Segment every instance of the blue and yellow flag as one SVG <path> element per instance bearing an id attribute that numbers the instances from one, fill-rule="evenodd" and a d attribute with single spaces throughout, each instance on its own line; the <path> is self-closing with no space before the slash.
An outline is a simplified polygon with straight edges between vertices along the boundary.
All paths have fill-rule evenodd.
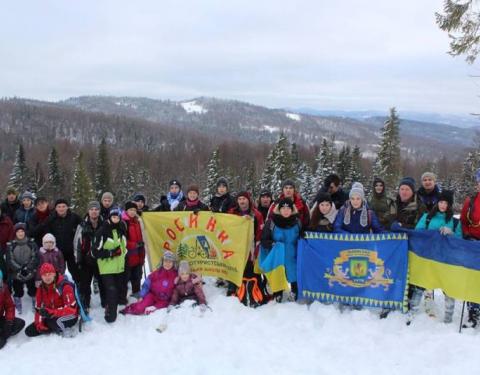
<path id="1" fill-rule="evenodd" d="M 253 246 L 253 220 L 248 216 L 242 216 L 214 213 L 207 211 L 201 211 L 197 213 L 181 211 L 183 212 L 145 212 L 142 216 L 146 231 L 149 253 L 149 260 L 151 265 L 158 264 L 165 249 L 175 252 L 179 260 L 184 259 L 188 260 L 192 271 L 200 274 L 222 278 L 230 281 L 238 286 L 241 285 L 244 269 L 249 253 Z"/>
<path id="2" fill-rule="evenodd" d="M 410 283 L 428 289 L 442 289 L 449 297 L 465 301 L 480 303 L 480 241 L 469 241 L 450 236 L 441 235 L 438 231 L 408 231 L 409 243 L 409 261 Z"/>
<path id="3" fill-rule="evenodd" d="M 260 272 L 264 273 L 268 281 L 270 288 L 273 293 L 289 289 L 289 286 L 286 275 L 285 262 L 285 248 L 284 244 L 280 242 L 276 242 L 270 251 L 261 247 L 258 262 Z"/>
<path id="4" fill-rule="evenodd" d="M 317 300 L 325 302 L 338 302 L 353 305 L 358 305 L 396 309 L 406 311 L 407 303 L 407 258 L 408 246 L 407 235 L 403 233 L 362 234 L 313 233 L 307 232 L 305 239 L 299 241 L 297 262 L 299 297 L 311 300 Z"/>

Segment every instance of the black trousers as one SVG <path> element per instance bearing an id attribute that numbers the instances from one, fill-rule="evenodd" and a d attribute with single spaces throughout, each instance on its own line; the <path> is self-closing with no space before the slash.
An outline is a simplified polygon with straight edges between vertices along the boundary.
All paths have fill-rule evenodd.
<path id="1" fill-rule="evenodd" d="M 92 290 L 91 287 L 92 281 L 94 277 L 98 280 L 98 284 L 100 293 L 100 297 L 102 306 L 105 306 L 106 303 L 105 298 L 105 291 L 99 274 L 98 265 L 94 259 L 84 258 L 78 267 L 79 273 L 79 291 L 81 300 L 84 308 L 89 309 L 90 307 Z"/>
<path id="2" fill-rule="evenodd" d="M 105 309 L 105 319 L 109 324 L 115 321 L 117 317 L 117 310 L 119 302 L 120 295 L 123 289 L 124 279 L 125 277 L 123 272 L 118 274 L 112 274 L 100 275 L 103 285 L 105 292 L 105 300 L 106 304 Z"/>
<path id="3" fill-rule="evenodd" d="M 62 317 L 56 318 L 50 318 L 44 319 L 44 323 L 49 329 L 45 331 L 40 331 L 35 327 L 35 323 L 31 323 L 25 330 L 25 334 L 29 337 L 35 337 L 44 334 L 52 333 L 62 334 L 65 328 L 72 327 L 77 323 L 78 317 L 74 316 L 67 315 Z"/>
<path id="4" fill-rule="evenodd" d="M 80 280 L 79 279 L 79 274 L 78 265 L 77 265 L 73 251 L 71 252 L 62 252 L 64 257 L 65 262 L 70 273 L 75 283 L 78 285 Z"/>
<path id="5" fill-rule="evenodd" d="M 4 318 L 0 318 L 0 337 L 4 337 L 6 339 L 17 334 L 23 329 L 25 325 L 25 321 L 22 319 L 18 318 L 14 318 L 13 322 L 8 322 Z M 10 327 L 7 328 L 7 325 L 10 323 Z M 6 332 L 7 330 L 11 332 Z"/>
<path id="6" fill-rule="evenodd" d="M 120 298 L 124 303 L 127 299 L 128 289 L 128 283 L 131 282 L 132 288 L 132 293 L 138 293 L 140 290 L 141 282 L 143 267 L 142 265 L 138 265 L 130 268 L 126 262 L 125 267 L 124 277 L 124 282 Z"/>
<path id="7" fill-rule="evenodd" d="M 33 279 L 24 282 L 22 281 L 17 280 L 13 279 L 12 285 L 14 293 L 14 297 L 18 297 L 20 298 L 24 296 L 24 287 L 26 284 L 27 290 L 27 292 L 30 297 L 35 297 L 36 293 L 35 280 L 35 278 L 31 278 Z"/>

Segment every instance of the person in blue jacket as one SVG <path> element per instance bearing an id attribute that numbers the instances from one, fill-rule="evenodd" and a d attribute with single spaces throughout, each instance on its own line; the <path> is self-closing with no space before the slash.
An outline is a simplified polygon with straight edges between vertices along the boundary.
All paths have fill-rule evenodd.
<path id="1" fill-rule="evenodd" d="M 453 191 L 444 190 L 439 194 L 437 203 L 433 207 L 431 211 L 422 215 L 414 230 L 436 230 L 445 235 L 452 235 L 462 239 L 462 229 L 460 221 L 453 217 Z M 418 312 L 421 299 L 425 289 L 414 285 L 410 303 L 410 311 L 408 323 L 413 319 L 414 315 Z M 445 304 L 444 323 L 451 323 L 454 311 L 455 304 L 455 300 L 445 294 Z M 425 300 L 431 300 L 431 306 L 426 303 L 426 310 L 429 315 L 435 316 L 433 306 L 433 291 L 425 291 Z"/>
<path id="2" fill-rule="evenodd" d="M 368 206 L 366 202 L 364 189 L 362 184 L 356 181 L 352 186 L 349 195 L 349 199 L 340 210 L 338 213 L 334 223 L 334 232 L 341 233 L 380 233 L 384 231 L 374 211 L 368 208 Z"/>

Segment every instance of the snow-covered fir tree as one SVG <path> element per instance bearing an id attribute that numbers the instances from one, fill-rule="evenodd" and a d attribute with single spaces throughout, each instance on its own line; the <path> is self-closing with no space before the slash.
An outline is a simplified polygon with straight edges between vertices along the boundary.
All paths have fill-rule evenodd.
<path id="1" fill-rule="evenodd" d="M 36 162 L 35 169 L 33 174 L 32 175 L 31 190 L 32 192 L 36 193 L 36 195 L 42 194 L 43 195 L 47 182 L 45 176 L 41 167 L 40 162 Z"/>
<path id="2" fill-rule="evenodd" d="M 63 180 L 58 158 L 58 154 L 56 148 L 52 147 L 48 157 L 47 167 L 48 165 L 47 180 L 47 191 L 50 198 L 55 199 L 61 196 L 63 192 Z"/>
<path id="3" fill-rule="evenodd" d="M 314 177 L 312 172 L 312 168 L 307 164 L 304 161 L 301 165 L 300 170 L 301 172 L 299 180 L 299 190 L 301 195 L 305 200 L 306 202 L 310 202 L 314 197 L 316 193 L 316 188 L 314 182 Z"/>
<path id="4" fill-rule="evenodd" d="M 351 155 L 351 166 L 350 175 L 348 179 L 350 184 L 345 185 L 347 189 L 351 187 L 351 184 L 355 182 L 359 182 L 363 184 L 366 190 L 368 191 L 370 185 L 368 184 L 362 169 L 361 160 L 361 152 L 359 146 L 355 145 Z"/>
<path id="5" fill-rule="evenodd" d="M 300 183 L 300 181 L 301 175 L 303 171 L 301 169 L 303 165 L 302 161 L 301 161 L 298 149 L 296 143 L 292 143 L 291 148 L 291 165 L 292 177 L 296 182 Z"/>
<path id="6" fill-rule="evenodd" d="M 88 203 L 94 199 L 95 195 L 90 177 L 89 176 L 86 169 L 83 158 L 83 153 L 80 151 L 75 158 L 74 163 L 74 170 L 72 186 L 71 199 L 72 209 L 76 212 L 82 215 L 87 211 Z"/>
<path id="7" fill-rule="evenodd" d="M 281 186 L 283 181 L 287 179 L 293 178 L 292 165 L 292 160 L 290 150 L 290 146 L 289 142 L 284 133 L 281 133 L 276 145 L 275 146 L 275 156 L 273 166 L 272 192 L 277 193 L 281 192 Z"/>
<path id="8" fill-rule="evenodd" d="M 18 144 L 13 165 L 12 170 L 9 177 L 8 186 L 10 188 L 14 188 L 17 192 L 21 193 L 26 190 L 30 189 L 31 177 L 29 169 L 27 166 L 25 152 L 22 143 Z"/>
<path id="9" fill-rule="evenodd" d="M 475 174 L 476 170 L 480 167 L 480 152 L 475 150 L 469 152 L 464 160 L 463 165 L 461 176 L 459 183 L 455 184 L 458 188 L 458 198 L 462 203 L 468 195 L 469 196 L 474 194 L 476 190 L 476 185 Z"/>
<path id="10" fill-rule="evenodd" d="M 202 193 L 202 200 L 209 203 L 211 199 L 216 193 L 216 183 L 220 175 L 219 171 L 220 167 L 219 151 L 217 147 L 212 153 L 208 162 L 206 170 L 206 186 Z"/>
<path id="11" fill-rule="evenodd" d="M 397 115 L 395 108 L 391 108 L 389 118 L 385 121 L 382 134 L 382 139 L 380 147 L 374 167 L 374 175 L 383 178 L 387 189 L 394 189 L 398 182 L 401 170 L 400 147 L 400 138 L 399 129 L 400 121 Z"/>
<path id="12" fill-rule="evenodd" d="M 314 181 L 315 189 L 318 190 L 323 184 L 327 176 L 336 172 L 336 160 L 335 149 L 333 143 L 334 142 L 330 142 L 324 137 L 320 149 L 316 158 L 316 168 L 314 176 Z"/>
<path id="13" fill-rule="evenodd" d="M 251 193 L 252 194 L 252 198 L 255 199 L 259 193 L 258 188 L 258 182 L 256 176 L 255 169 L 255 165 L 252 161 L 245 169 L 245 189 Z"/>
<path id="14" fill-rule="evenodd" d="M 122 167 L 117 175 L 115 179 L 115 185 L 117 188 L 115 194 L 116 200 L 118 203 L 122 203 L 128 201 L 131 197 L 137 190 L 137 171 L 135 167 L 131 162 L 126 162 L 124 161 L 119 164 L 123 166 Z"/>
<path id="15" fill-rule="evenodd" d="M 268 156 L 266 161 L 265 166 L 260 183 L 260 187 L 262 190 L 266 189 L 274 193 L 273 190 L 273 186 L 272 184 L 274 172 L 274 164 L 276 148 L 272 148 Z"/>
<path id="16" fill-rule="evenodd" d="M 351 150 L 349 145 L 344 145 L 340 151 L 338 157 L 338 162 L 336 166 L 336 171 L 340 178 L 344 186 L 351 186 L 352 159 Z"/>
<path id="17" fill-rule="evenodd" d="M 103 193 L 107 191 L 112 191 L 111 178 L 111 170 L 108 149 L 105 138 L 102 138 L 97 150 L 96 156 L 95 175 L 95 189 L 96 195 L 100 198 Z"/>

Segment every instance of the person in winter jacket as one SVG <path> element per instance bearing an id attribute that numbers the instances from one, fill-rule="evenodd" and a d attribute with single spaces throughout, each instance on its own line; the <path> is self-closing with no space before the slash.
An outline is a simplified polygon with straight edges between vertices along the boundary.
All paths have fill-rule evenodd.
<path id="1" fill-rule="evenodd" d="M 295 184 L 293 180 L 286 179 L 282 184 L 282 192 L 280 196 L 276 202 L 271 206 L 268 218 L 272 218 L 272 214 L 279 202 L 285 198 L 292 200 L 297 210 L 298 216 L 302 223 L 302 227 L 306 228 L 309 224 L 310 220 L 310 214 L 309 209 L 305 201 L 296 190 Z"/>
<path id="2" fill-rule="evenodd" d="M 183 260 L 179 262 L 178 275 L 175 279 L 174 284 L 175 285 L 170 302 L 170 306 L 180 305 L 187 300 L 194 300 L 199 305 L 202 310 L 205 310 L 207 303 L 202 287 L 202 279 L 190 271 L 189 261 Z"/>
<path id="3" fill-rule="evenodd" d="M 438 197 L 438 201 L 429 213 L 424 213 L 416 226 L 415 230 L 437 230 L 444 235 L 453 235 L 462 239 L 462 232 L 461 225 L 453 216 L 453 192 L 449 191 L 442 191 Z M 425 289 L 418 286 L 412 286 L 413 291 L 410 300 L 410 321 L 418 311 L 421 299 Z M 455 300 L 445 294 L 445 306 L 444 323 L 451 323 L 454 311 L 455 304 Z M 431 299 L 431 306 L 427 306 L 427 313 L 433 314 L 433 291 L 427 291 L 425 294 L 425 300 Z"/>
<path id="4" fill-rule="evenodd" d="M 264 222 L 266 222 L 269 211 L 271 206 L 273 202 L 273 198 L 272 194 L 269 190 L 265 189 L 260 192 L 260 194 L 257 203 L 257 208 L 258 210 L 262 215 Z"/>
<path id="5" fill-rule="evenodd" d="M 105 292 L 99 272 L 97 261 L 92 255 L 92 251 L 95 247 L 95 239 L 100 236 L 100 231 L 103 225 L 103 220 L 100 214 L 100 203 L 97 201 L 91 201 L 88 205 L 88 212 L 84 219 L 77 228 L 74 239 L 75 256 L 78 267 L 80 283 L 79 288 L 80 298 L 83 306 L 87 311 L 90 309 L 91 293 L 92 293 L 91 286 L 94 276 L 98 281 L 101 303 L 102 307 L 106 306 Z"/>
<path id="6" fill-rule="evenodd" d="M 62 252 L 56 247 L 56 242 L 55 238 L 52 234 L 48 233 L 42 239 L 43 246 L 39 249 L 39 265 L 37 274 L 36 279 L 36 284 L 37 288 L 41 283 L 40 268 L 45 263 L 49 263 L 54 265 L 56 272 L 61 275 L 65 275 L 65 263 Z"/>
<path id="7" fill-rule="evenodd" d="M 293 201 L 289 198 L 282 198 L 275 206 L 270 219 L 268 219 L 264 226 L 261 239 L 261 243 L 262 251 L 270 252 L 276 242 L 283 243 L 285 250 L 285 263 L 286 277 L 291 286 L 292 296 L 296 301 L 298 297 L 297 276 L 297 243 L 302 231 L 302 223 L 298 215 L 298 211 Z M 283 291 L 273 293 L 273 298 L 278 302 L 282 301 Z"/>
<path id="8" fill-rule="evenodd" d="M 26 285 L 28 295 L 33 299 L 36 291 L 35 284 L 35 278 L 39 260 L 38 249 L 34 241 L 26 236 L 26 225 L 18 222 L 15 226 L 15 239 L 7 244 L 7 262 L 9 274 L 13 281 L 14 299 L 19 314 L 23 313 L 21 300 L 24 294 L 24 288 Z"/>
<path id="9" fill-rule="evenodd" d="M 4 256 L 6 252 L 6 246 L 9 241 L 13 240 L 15 235 L 14 232 L 14 227 L 12 222 L 9 216 L 2 211 L 0 211 L 0 256 Z"/>
<path id="10" fill-rule="evenodd" d="M 338 233 L 379 233 L 384 231 L 377 218 L 373 210 L 369 209 L 365 199 L 365 195 L 363 185 L 356 181 L 352 186 L 349 194 L 350 200 L 345 203 L 338 213 L 334 223 L 334 231 Z"/>
<path id="11" fill-rule="evenodd" d="M 440 186 L 436 183 L 436 179 L 437 179 L 435 174 L 431 172 L 426 172 L 422 174 L 421 179 L 422 186 L 418 189 L 417 194 L 420 199 L 425 206 L 427 211 L 431 211 L 435 205 L 438 201 L 441 191 Z"/>
<path id="12" fill-rule="evenodd" d="M 137 205 L 133 202 L 127 202 L 125 205 L 125 210 L 122 215 L 122 220 L 127 224 L 127 245 L 126 243 L 127 250 L 125 270 L 125 276 L 124 287 L 122 293 L 122 299 L 126 300 L 128 291 L 128 283 L 131 283 L 132 296 L 138 298 L 140 290 L 142 275 L 142 270 L 145 259 L 145 247 L 141 224 L 137 215 Z"/>
<path id="13" fill-rule="evenodd" d="M 466 198 L 462 209 L 460 219 L 463 232 L 463 237 L 468 240 L 475 241 L 480 241 L 480 169 L 477 169 L 475 174 L 476 184 L 476 194 Z M 468 316 L 468 320 L 464 327 L 466 328 L 470 327 L 474 328 L 478 326 L 480 315 L 480 304 L 471 302 L 467 302 Z"/>
<path id="14" fill-rule="evenodd" d="M 82 222 L 80 216 L 70 210 L 68 201 L 64 199 L 57 199 L 55 203 L 55 209 L 46 221 L 42 225 L 41 231 L 45 231 L 45 233 L 51 233 L 56 239 L 57 248 L 62 252 L 69 271 L 73 279 L 77 284 L 79 282 L 78 269 L 75 260 L 74 249 L 74 238 L 78 225 Z"/>
<path id="15" fill-rule="evenodd" d="M 318 196 L 321 192 L 325 193 L 325 192 L 330 194 L 335 206 L 339 210 L 345 203 L 345 202 L 349 200 L 349 195 L 343 190 L 340 178 L 337 174 L 332 174 L 327 176 L 322 186 L 318 192 L 312 204 L 317 200 Z"/>
<path id="16" fill-rule="evenodd" d="M 189 185 L 187 192 L 187 199 L 180 202 L 175 209 L 175 211 L 191 211 L 195 212 L 202 211 L 209 211 L 208 206 L 201 202 L 199 198 L 199 187 L 196 185 Z"/>
<path id="17" fill-rule="evenodd" d="M 233 207 L 235 203 L 233 198 L 230 194 L 228 190 L 228 180 L 224 177 L 220 177 L 216 183 L 216 191 L 215 195 L 211 198 L 210 203 L 210 210 L 213 212 L 223 213 L 227 213 L 229 209 Z"/>
<path id="18" fill-rule="evenodd" d="M 168 307 L 170 303 L 175 287 L 175 280 L 178 275 L 175 267 L 176 257 L 174 253 L 168 250 L 163 253 L 162 261 L 158 269 L 151 273 L 144 282 L 140 294 L 140 299 L 136 302 L 127 306 L 126 308 L 121 311 L 122 314 L 147 315 L 159 309 Z"/>
<path id="19" fill-rule="evenodd" d="M 397 196 L 390 213 L 390 227 L 392 231 L 399 227 L 409 229 L 414 229 L 418 221 L 426 210 L 425 206 L 418 197 L 415 191 L 415 180 L 410 177 L 404 177 L 400 182 Z"/>
<path id="20" fill-rule="evenodd" d="M 151 209 L 148 208 L 150 207 L 146 205 L 146 200 L 145 196 L 141 193 L 135 193 L 133 196 L 132 200 L 137 206 L 137 213 L 140 217 L 141 216 L 143 212 L 147 212 Z"/>
<path id="21" fill-rule="evenodd" d="M 9 290 L 8 286 L 4 283 L 2 271 L 0 271 L 0 350 L 4 347 L 7 341 L 10 337 L 15 335 L 21 331 L 25 325 L 25 321 L 15 316 L 15 305 Z"/>
<path id="22" fill-rule="evenodd" d="M 13 224 L 14 221 L 15 213 L 20 207 L 21 205 L 19 198 L 18 200 L 18 194 L 15 189 L 11 188 L 10 187 L 7 191 L 7 196 L 0 206 L 1 211 L 9 217 Z"/>
<path id="23" fill-rule="evenodd" d="M 108 220 L 110 211 L 112 209 L 114 201 L 114 197 L 112 193 L 110 192 L 104 192 L 102 195 L 100 202 L 101 206 L 101 214 L 103 221 L 104 221 Z"/>
<path id="24" fill-rule="evenodd" d="M 313 206 L 311 210 L 311 218 L 310 225 L 308 229 L 309 231 L 318 232 L 333 232 L 334 228 L 333 225 L 338 212 L 333 202 L 330 193 L 322 193 L 317 195 L 317 199 Z"/>
<path id="25" fill-rule="evenodd" d="M 394 206 L 394 200 L 387 196 L 385 189 L 385 184 L 383 180 L 379 177 L 375 177 L 373 183 L 373 188 L 371 197 L 367 204 L 369 208 L 374 211 L 380 223 L 385 229 L 389 229 L 390 225 L 390 218 L 391 212 Z"/>
<path id="26" fill-rule="evenodd" d="M 29 231 L 29 236 L 34 239 L 38 247 L 42 247 L 42 241 L 43 237 L 47 232 L 45 233 L 43 224 L 47 221 L 51 213 L 49 206 L 48 200 L 43 197 L 38 197 L 35 202 L 35 210 L 32 216 L 28 225 Z"/>
<path id="27" fill-rule="evenodd" d="M 25 330 L 25 334 L 30 337 L 38 336 L 43 334 L 54 333 L 67 337 L 73 336 L 71 328 L 76 324 L 78 317 L 78 309 L 72 284 L 66 281 L 64 276 L 58 274 L 52 264 L 48 263 L 44 263 L 40 269 L 40 273 L 42 282 L 36 292 L 35 303 L 35 311 L 34 322 L 29 325 Z"/>
<path id="28" fill-rule="evenodd" d="M 186 199 L 181 189 L 182 187 L 179 181 L 174 179 L 169 182 L 169 191 L 167 195 L 162 196 L 160 201 L 160 205 L 155 208 L 154 211 L 174 211 L 180 203 Z"/>
<path id="29" fill-rule="evenodd" d="M 105 221 L 95 240 L 95 247 L 92 251 L 92 255 L 97 261 L 101 280 L 105 293 L 105 320 L 109 323 L 113 323 L 117 317 L 117 308 L 120 303 L 127 303 L 122 300 L 121 294 L 123 289 L 126 251 L 126 233 L 127 231 L 125 223 L 121 220 L 121 214 L 119 208 L 113 207 L 110 211 L 109 219 Z"/>
<path id="30" fill-rule="evenodd" d="M 16 210 L 14 218 L 14 223 L 25 223 L 27 230 L 27 234 L 29 230 L 29 224 L 35 212 L 34 202 L 35 196 L 31 192 L 27 191 L 22 194 L 21 201 L 21 206 Z"/>

